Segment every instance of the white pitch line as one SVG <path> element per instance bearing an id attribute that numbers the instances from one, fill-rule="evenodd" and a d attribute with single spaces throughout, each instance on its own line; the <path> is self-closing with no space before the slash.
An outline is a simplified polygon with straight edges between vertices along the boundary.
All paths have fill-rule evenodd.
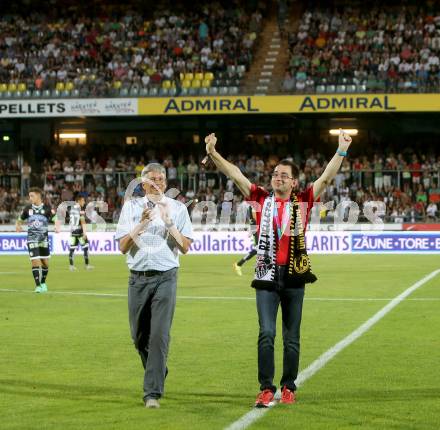
<path id="1" fill-rule="evenodd" d="M 340 301 L 347 302 L 362 302 L 391 301 L 395 299 L 391 298 L 336 298 L 316 297 L 304 298 L 305 301 L 336 302 Z M 119 293 L 105 293 L 76 291 L 50 291 L 45 295 L 76 295 L 81 296 L 104 297 L 114 297 L 123 298 L 127 297 L 127 294 Z M 177 296 L 177 299 L 190 300 L 210 300 L 251 301 L 255 301 L 255 297 L 229 296 Z M 25 293 L 36 294 L 31 290 L 7 289 L 0 289 L 0 292 L 19 293 Z M 437 297 L 431 298 L 428 297 L 424 298 L 411 298 L 406 301 L 440 301 L 440 297 L 436 298 Z"/>
<path id="2" fill-rule="evenodd" d="M 343 339 L 325 352 L 314 361 L 306 368 L 300 372 L 296 381 L 298 387 L 302 385 L 306 380 L 310 378 L 322 368 L 339 353 L 365 333 L 401 302 L 412 293 L 440 273 L 440 269 L 432 272 L 408 288 L 380 310 L 364 323 Z M 259 409 L 253 409 L 226 428 L 226 430 L 242 430 L 247 428 L 262 417 L 272 407 L 276 406 L 276 401 L 269 408 Z M 276 395 L 279 396 L 279 391 Z"/>

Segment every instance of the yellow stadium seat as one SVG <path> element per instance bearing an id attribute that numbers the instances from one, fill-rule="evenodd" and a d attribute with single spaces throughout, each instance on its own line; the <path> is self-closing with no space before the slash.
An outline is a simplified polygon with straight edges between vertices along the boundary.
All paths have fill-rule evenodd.
<path id="1" fill-rule="evenodd" d="M 22 92 L 26 91 L 27 88 L 25 83 L 19 83 L 18 86 L 18 91 Z"/>
<path id="2" fill-rule="evenodd" d="M 195 75 L 195 79 L 202 81 L 204 78 L 204 77 L 203 73 L 196 73 Z"/>
<path id="3" fill-rule="evenodd" d="M 190 88 L 191 86 L 191 81 L 189 80 L 184 80 L 182 83 L 182 87 L 185 88 Z"/>
<path id="4" fill-rule="evenodd" d="M 71 82 L 67 82 L 65 86 L 65 89 L 69 91 L 72 91 L 74 88 L 74 84 Z"/>
<path id="5" fill-rule="evenodd" d="M 7 90 L 7 84 L 3 83 L 1 84 L 0 85 L 0 92 L 6 92 Z"/>
<path id="6" fill-rule="evenodd" d="M 8 91 L 13 92 L 15 92 L 17 89 L 17 85 L 14 83 L 9 83 L 8 87 Z"/>
<path id="7" fill-rule="evenodd" d="M 191 84 L 191 87 L 194 88 L 200 88 L 201 86 L 201 81 L 198 79 L 194 79 Z"/>
<path id="8" fill-rule="evenodd" d="M 179 75 L 181 81 L 184 81 L 185 80 L 185 76 L 184 73 L 180 72 Z"/>
<path id="9" fill-rule="evenodd" d="M 203 88 L 207 88 L 211 87 L 211 80 L 205 79 L 202 82 L 202 86 Z"/>
<path id="10" fill-rule="evenodd" d="M 168 89 L 171 88 L 171 81 L 169 80 L 164 80 L 162 83 L 162 88 Z"/>
<path id="11" fill-rule="evenodd" d="M 214 78 L 214 74 L 211 72 L 207 72 L 206 74 L 205 72 L 204 79 L 206 80 L 210 80 L 211 82 Z"/>
<path id="12" fill-rule="evenodd" d="M 121 87 L 122 83 L 120 82 L 122 81 L 115 81 L 113 84 L 113 88 L 116 89 L 122 88 Z"/>
<path id="13" fill-rule="evenodd" d="M 94 74 L 89 75 L 88 77 L 90 81 L 95 81 L 96 79 L 96 75 Z"/>
<path id="14" fill-rule="evenodd" d="M 184 79 L 185 80 L 192 81 L 194 78 L 194 74 L 192 73 L 186 73 Z"/>
<path id="15" fill-rule="evenodd" d="M 57 82 L 56 87 L 55 86 L 56 90 L 61 91 L 63 91 L 65 87 L 65 86 L 63 82 Z"/>

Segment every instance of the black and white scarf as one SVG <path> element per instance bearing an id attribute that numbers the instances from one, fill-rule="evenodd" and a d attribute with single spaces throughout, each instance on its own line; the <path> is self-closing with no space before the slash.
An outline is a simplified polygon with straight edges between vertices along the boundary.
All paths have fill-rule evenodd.
<path id="1" fill-rule="evenodd" d="M 252 288 L 273 290 L 278 289 L 276 258 L 276 244 L 274 232 L 273 219 L 274 208 L 276 204 L 275 197 L 272 192 L 265 200 L 262 209 L 259 238 L 257 248 L 255 275 L 252 285 Z M 300 287 L 307 283 L 313 283 L 318 279 L 311 271 L 310 259 L 307 254 L 304 231 L 302 220 L 301 209 L 296 194 L 292 194 L 290 202 L 290 227 L 289 244 L 288 265 L 285 272 L 284 284 L 286 288 L 291 288 Z"/>

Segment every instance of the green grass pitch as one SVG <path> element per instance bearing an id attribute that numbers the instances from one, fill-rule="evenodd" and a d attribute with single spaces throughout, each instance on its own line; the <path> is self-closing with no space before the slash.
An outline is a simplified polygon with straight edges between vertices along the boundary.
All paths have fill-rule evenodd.
<path id="1" fill-rule="evenodd" d="M 256 349 L 258 325 L 253 291 L 250 287 L 253 261 L 243 267 L 244 276 L 240 278 L 231 269 L 238 256 L 183 256 L 179 275 L 178 298 L 172 333 L 166 391 L 159 410 L 146 410 L 142 403 L 142 365 L 130 339 L 127 318 L 127 270 L 123 256 L 91 256 L 91 262 L 96 268 L 91 273 L 82 269 L 82 255 L 75 255 L 79 272 L 69 272 L 67 257 L 52 257 L 48 281 L 49 293 L 41 296 L 33 293 L 33 281 L 26 256 L 1 256 L 0 261 L 0 411 L 0 429 L 102 430 L 121 429 L 222 429 L 250 411 L 258 391 L 256 360 Z M 267 412 L 263 418 L 252 425 L 252 429 L 439 429 L 440 422 L 440 274 L 407 298 L 360 338 L 340 353 L 298 390 L 298 403 L 292 406 L 279 405 Z M 312 255 L 313 268 L 320 280 L 307 288 L 302 326 L 301 369 L 358 327 L 400 293 L 440 266 L 439 256 Z M 280 377 L 282 355 L 281 328 L 279 323 L 276 350 L 276 383 Z M 95 296 L 68 292 L 110 293 L 115 295 Z"/>

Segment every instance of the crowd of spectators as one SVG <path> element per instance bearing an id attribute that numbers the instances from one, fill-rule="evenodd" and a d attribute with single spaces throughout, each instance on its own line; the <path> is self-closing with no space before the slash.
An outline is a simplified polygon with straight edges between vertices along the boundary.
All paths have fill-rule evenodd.
<path id="1" fill-rule="evenodd" d="M 117 157 L 85 158 L 69 158 L 44 160 L 41 171 L 32 176 L 37 183 L 42 183 L 48 203 L 56 207 L 63 201 L 71 201 L 78 192 L 86 194 L 88 201 L 105 202 L 108 207 L 102 215 L 108 221 L 117 221 L 123 203 L 124 193 L 129 183 L 139 176 L 144 166 L 150 162 L 162 162 L 167 171 L 168 187 L 179 190 L 178 199 L 185 203 L 192 201 L 191 210 L 196 202 L 209 201 L 217 204 L 219 215 L 224 201 L 232 199 L 233 205 L 239 205 L 242 200 L 232 181 L 220 174 L 210 166 L 202 166 L 196 156 L 175 158 L 171 155 L 134 158 L 121 155 Z M 434 221 L 440 217 L 440 156 L 402 153 L 394 154 L 390 152 L 384 155 L 378 153 L 371 158 L 366 157 L 345 159 L 339 172 L 321 198 L 322 202 L 334 202 L 335 207 L 343 201 L 351 200 L 357 203 L 361 210 L 366 200 L 383 201 L 386 205 L 386 221 L 393 222 Z M 260 156 L 249 157 L 243 154 L 228 156 L 252 182 L 270 187 L 270 175 L 280 158 L 274 156 L 264 159 Z M 5 174 L 0 177 L 3 196 L 0 200 L 0 211 L 11 213 L 16 209 L 23 190 L 18 182 L 20 178 L 18 167 L 14 161 L 8 171 L 15 171 L 14 176 Z M 299 181 L 301 189 L 315 181 L 326 168 L 326 159 L 322 154 L 310 152 L 302 159 L 293 159 L 300 167 Z M 321 215 L 329 220 L 333 213 L 330 209 Z M 29 172 L 21 169 L 22 184 Z M 6 216 L 0 216 L 0 222 L 5 221 Z"/>
<path id="2" fill-rule="evenodd" d="M 177 0 L 172 8 L 164 8 L 158 4 L 154 10 L 145 12 L 131 10 L 129 1 L 119 13 L 102 8 L 97 16 L 90 15 L 84 5 L 70 6 L 67 16 L 64 8 L 59 9 L 60 16 L 49 16 L 35 11 L 23 16 L 4 13 L 0 21 L 0 82 L 8 88 L 34 90 L 76 89 L 79 95 L 87 97 L 113 95 L 122 88 L 146 88 L 161 84 L 162 80 L 179 81 L 180 73 L 211 72 L 225 71 L 229 65 L 250 65 L 254 44 L 260 30 L 265 3 L 260 1 L 253 9 L 244 8 L 238 2 L 225 7 L 219 2 L 194 5 L 193 9 L 180 7 Z"/>
<path id="3" fill-rule="evenodd" d="M 435 2 L 423 2 L 416 5 L 392 5 L 385 3 L 373 6 L 363 3 L 358 6 L 324 7 L 316 7 L 305 11 L 300 21 L 297 31 L 289 33 L 290 58 L 282 88 L 285 92 L 314 92 L 321 86 L 353 85 L 369 92 L 437 92 L 440 84 L 440 10 Z"/>

